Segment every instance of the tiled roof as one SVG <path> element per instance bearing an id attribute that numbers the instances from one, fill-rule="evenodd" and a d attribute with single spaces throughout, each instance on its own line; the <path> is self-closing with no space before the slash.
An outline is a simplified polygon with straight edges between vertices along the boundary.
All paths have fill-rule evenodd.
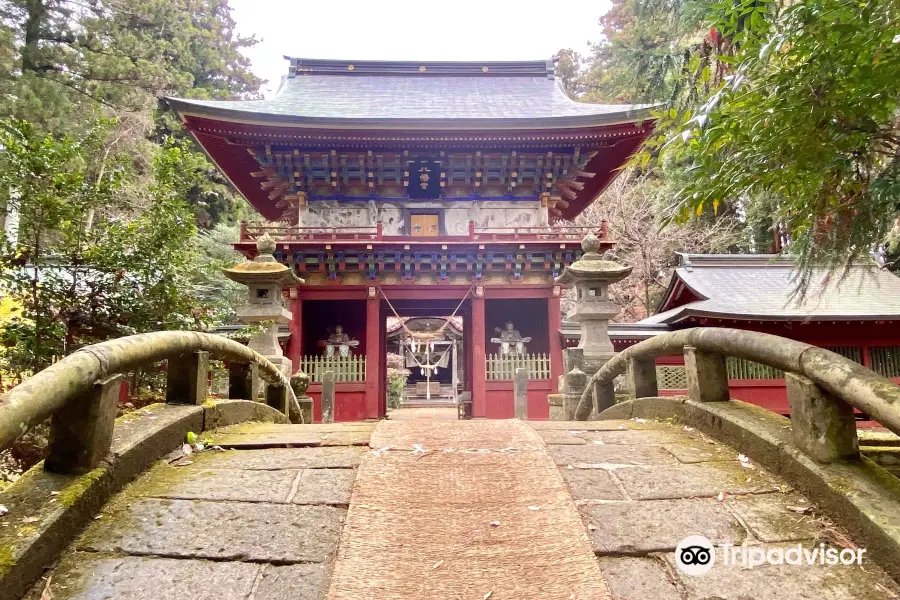
<path id="1" fill-rule="evenodd" d="M 830 276 L 825 269 L 815 270 L 806 300 L 800 305 L 792 295 L 796 285 L 792 280 L 793 260 L 767 255 L 703 255 L 683 254 L 660 308 L 674 307 L 647 318 L 639 323 L 676 323 L 688 317 L 700 317 L 769 320 L 887 320 L 900 319 L 900 278 L 874 264 L 853 266 L 842 282 L 838 273 Z M 675 300 L 685 287 L 697 300 L 678 306 Z"/>
<path id="2" fill-rule="evenodd" d="M 612 105 L 579 103 L 570 99 L 554 76 L 552 64 L 544 61 L 493 63 L 425 63 L 291 59 L 291 70 L 276 95 L 271 99 L 248 101 L 228 101 L 169 99 L 178 111 L 224 117 L 315 124 L 428 124 L 447 123 L 459 126 L 487 126 L 497 123 L 519 122 L 528 128 L 549 127 L 582 127 L 635 122 L 648 117 L 647 105 Z"/>

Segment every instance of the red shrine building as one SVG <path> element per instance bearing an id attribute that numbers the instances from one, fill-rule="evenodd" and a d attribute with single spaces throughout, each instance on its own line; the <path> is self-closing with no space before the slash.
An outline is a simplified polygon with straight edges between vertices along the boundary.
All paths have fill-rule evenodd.
<path id="1" fill-rule="evenodd" d="M 457 364 L 419 332 L 405 331 L 414 343 L 398 345 L 418 373 L 453 382 L 457 393 L 471 395 L 474 417 L 505 418 L 514 415 L 512 367 L 528 368 L 529 418 L 547 418 L 547 399 L 562 374 L 560 288 L 553 280 L 580 255 L 580 241 L 588 231 L 556 224 L 574 218 L 603 191 L 652 130 L 645 107 L 578 103 L 566 97 L 551 61 L 509 62 L 399 62 L 289 59 L 289 71 L 273 99 L 246 101 L 168 100 L 212 160 L 268 223 L 243 225 L 236 248 L 250 258 L 256 251 L 255 239 L 267 233 L 277 241 L 275 256 L 306 282 L 287 291 L 292 319 L 285 349 L 295 369 L 308 371 L 319 419 L 322 373 L 337 369 L 335 420 L 376 419 L 386 414 L 386 350 L 399 336 L 388 338 L 387 323 L 453 321 L 454 327 L 438 331 Z M 611 246 L 602 230 L 597 231 L 605 249 Z M 452 379 L 440 378 L 450 368 Z"/>
<path id="2" fill-rule="evenodd" d="M 693 327 L 726 327 L 768 333 L 823 347 L 858 363 L 900 384 L 900 278 L 873 263 L 852 265 L 842 280 L 839 274 L 831 276 L 823 269 L 813 270 L 807 295 L 802 300 L 796 296 L 792 258 L 769 255 L 721 255 L 679 254 L 677 267 L 655 314 L 637 323 L 612 323 L 608 330 L 617 352 L 663 332 Z M 756 404 L 786 416 L 790 412 L 782 373 L 776 369 L 732 357 L 727 362 L 732 397 Z M 661 395 L 682 395 L 686 393 L 687 379 L 681 355 L 657 359 L 657 377 Z M 562 327 L 567 346 L 577 341 L 577 328 L 567 323 Z"/>

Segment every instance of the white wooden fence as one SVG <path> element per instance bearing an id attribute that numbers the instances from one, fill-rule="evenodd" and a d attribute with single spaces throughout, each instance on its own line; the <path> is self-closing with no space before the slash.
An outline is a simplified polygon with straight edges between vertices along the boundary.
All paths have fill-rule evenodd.
<path id="1" fill-rule="evenodd" d="M 550 358 L 548 354 L 504 355 L 496 354 L 489 354 L 486 358 L 486 372 L 488 380 L 513 380 L 517 369 L 522 368 L 527 370 L 529 379 L 545 380 L 550 378 Z"/>
<path id="2" fill-rule="evenodd" d="M 366 357 L 361 355 L 345 357 L 327 357 L 316 355 L 310 356 L 301 356 L 300 365 L 301 370 L 308 375 L 312 383 L 321 383 L 324 377 L 325 372 L 330 371 L 335 372 L 335 382 L 361 382 L 365 381 L 366 363 Z"/>

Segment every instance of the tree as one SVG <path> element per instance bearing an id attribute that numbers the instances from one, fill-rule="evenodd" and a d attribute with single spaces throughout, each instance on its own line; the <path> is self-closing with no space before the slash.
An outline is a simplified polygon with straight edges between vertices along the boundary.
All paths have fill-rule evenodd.
<path id="1" fill-rule="evenodd" d="M 811 0 L 779 9 L 770 5 L 754 9 L 747 20 L 743 7 L 728 5 L 712 15 L 714 25 L 737 44 L 733 73 L 696 107 L 669 111 L 661 116 L 660 135 L 652 145 L 671 158 L 688 162 L 690 179 L 677 197 L 680 220 L 715 210 L 725 202 L 736 200 L 749 209 L 764 205 L 778 223 L 783 224 L 790 251 L 800 257 L 798 291 L 805 292 L 814 263 L 837 271 L 888 242 L 888 235 L 900 215 L 900 127 L 897 120 L 900 109 L 900 36 L 896 32 L 900 17 L 900 5 L 890 1 Z"/>
<path id="2" fill-rule="evenodd" d="M 3 289 L 21 303 L 21 314 L 1 332 L 7 341 L 15 341 L 15 351 L 4 356 L 15 371 L 34 372 L 85 344 L 132 333 L 177 328 L 198 328 L 205 316 L 196 312 L 188 277 L 194 259 L 191 242 L 197 228 L 183 197 L 194 171 L 188 167 L 191 152 L 174 143 L 160 149 L 154 161 L 154 179 L 146 189 L 145 208 L 133 212 L 119 192 L 133 182 L 129 158 L 108 151 L 110 123 L 98 122 L 84 137 L 43 135 L 25 122 L 0 122 L 0 144 L 5 149 L 0 159 L 0 191 L 8 205 L 19 213 L 19 233 L 17 243 L 5 239 L 0 258 L 0 279 Z"/>
<path id="3" fill-rule="evenodd" d="M 616 179 L 598 200 L 577 217 L 573 224 L 597 228 L 602 221 L 607 221 L 608 234 L 617 244 L 607 255 L 610 259 L 633 268 L 631 275 L 610 288 L 611 299 L 623 309 L 617 320 L 624 322 L 638 321 L 652 314 L 664 292 L 677 261 L 676 252 L 727 252 L 739 243 L 739 225 L 733 217 L 722 215 L 693 220 L 681 225 L 665 221 L 659 204 L 669 195 L 670 187 L 654 177 L 637 175 L 632 168 Z"/>

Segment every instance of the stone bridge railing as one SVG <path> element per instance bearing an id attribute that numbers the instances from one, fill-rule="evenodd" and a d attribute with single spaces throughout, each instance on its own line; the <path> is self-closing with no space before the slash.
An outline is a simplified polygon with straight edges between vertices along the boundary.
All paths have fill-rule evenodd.
<path id="1" fill-rule="evenodd" d="M 859 457 L 859 452 L 854 409 L 861 411 L 896 434 L 900 434 L 900 387 L 861 365 L 825 349 L 773 335 L 726 328 L 695 328 L 659 335 L 629 348 L 613 358 L 591 377 L 575 411 L 575 420 L 587 420 L 595 409 L 601 412 L 615 405 L 613 379 L 627 371 L 628 388 L 634 398 L 649 398 L 658 396 L 654 358 L 683 353 L 688 383 L 688 396 L 695 402 L 713 402 L 730 400 L 726 357 L 731 356 L 757 362 L 783 371 L 790 405 L 792 437 L 797 448 L 821 464 Z"/>
<path id="2" fill-rule="evenodd" d="M 229 398 L 254 399 L 259 377 L 266 381 L 265 403 L 288 416 L 296 399 L 289 380 L 273 363 L 244 345 L 223 337 L 197 332 L 169 331 L 128 336 L 83 348 L 32 377 L 0 397 L 0 449 L 4 449 L 33 425 L 51 419 L 49 451 L 43 468 L 56 473 L 79 474 L 91 471 L 103 460 L 110 448 L 122 373 L 168 359 L 166 403 L 201 405 L 207 398 L 208 362 L 211 358 L 229 360 Z"/>

